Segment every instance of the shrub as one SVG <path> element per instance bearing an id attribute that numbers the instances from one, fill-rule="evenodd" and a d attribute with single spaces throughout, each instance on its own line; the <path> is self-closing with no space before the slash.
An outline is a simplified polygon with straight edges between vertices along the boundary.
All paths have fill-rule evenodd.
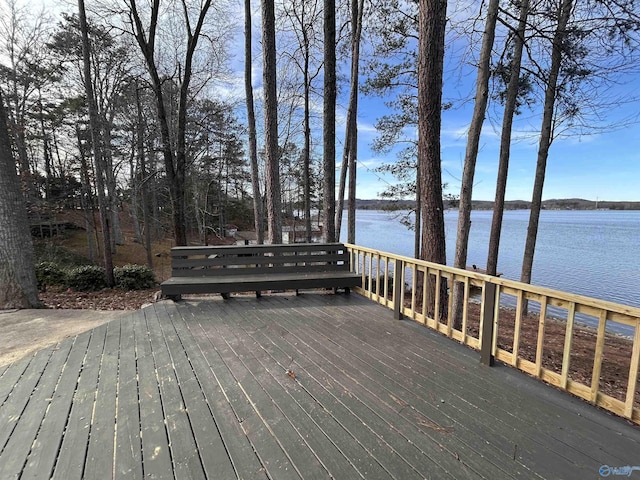
<path id="1" fill-rule="evenodd" d="M 101 267 L 92 265 L 84 265 L 69 270 L 67 274 L 67 285 L 77 291 L 94 291 L 102 289 L 106 287 L 106 282 L 105 269 Z"/>
<path id="2" fill-rule="evenodd" d="M 122 267 L 116 267 L 114 270 L 114 274 L 116 286 L 124 290 L 140 290 L 155 287 L 156 282 L 153 271 L 149 267 L 142 265 L 133 265 L 129 264 Z"/>
<path id="3" fill-rule="evenodd" d="M 49 262 L 54 263 L 63 268 L 75 267 L 90 264 L 90 259 L 76 253 L 69 249 L 51 242 L 36 242 L 34 245 L 34 250 L 36 262 Z"/>
<path id="4" fill-rule="evenodd" d="M 39 262 L 35 267 L 37 282 L 39 287 L 57 285 L 64 285 L 66 281 L 66 273 L 59 265 L 53 262 Z"/>

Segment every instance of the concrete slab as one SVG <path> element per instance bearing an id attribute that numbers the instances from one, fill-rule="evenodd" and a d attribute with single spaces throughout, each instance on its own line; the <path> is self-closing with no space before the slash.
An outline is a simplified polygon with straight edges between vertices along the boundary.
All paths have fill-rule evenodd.
<path id="1" fill-rule="evenodd" d="M 25 309 L 23 310 L 0 310 L 0 366 L 11 363 L 38 350 L 59 342 L 65 338 L 77 335 L 83 332 L 120 317 L 129 312 L 120 310 L 112 311 L 82 310 L 48 309 Z"/>

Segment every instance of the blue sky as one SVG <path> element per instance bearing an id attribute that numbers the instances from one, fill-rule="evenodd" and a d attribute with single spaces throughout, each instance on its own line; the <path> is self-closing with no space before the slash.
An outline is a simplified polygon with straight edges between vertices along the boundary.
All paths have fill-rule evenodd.
<path id="1" fill-rule="evenodd" d="M 627 201 L 640 199 L 640 138 L 637 124 L 628 127 L 582 136 L 560 137 L 554 140 L 549 153 L 543 199 L 562 198 L 583 198 L 591 200 Z M 379 164 L 394 162 L 395 158 L 393 154 L 381 156 L 371 151 L 370 145 L 375 135 L 374 125 L 376 118 L 387 110 L 382 99 L 361 98 L 359 117 L 359 141 L 358 198 L 376 198 L 378 193 L 395 180 L 374 171 Z M 506 196 L 506 200 L 531 200 L 537 157 L 538 138 L 535 129 L 541 120 L 539 115 L 528 112 L 528 121 L 521 121 L 515 135 L 517 139 L 512 143 L 510 168 Z M 472 112 L 472 104 L 464 109 L 444 112 L 441 136 L 443 179 L 448 185 L 448 193 L 458 194 L 466 147 L 466 135 Z M 473 196 L 477 200 L 494 200 L 499 150 L 499 121 L 496 127 L 485 121 L 476 168 Z M 607 121 L 611 123 L 613 119 L 632 116 L 637 105 L 630 104 L 612 113 Z"/>

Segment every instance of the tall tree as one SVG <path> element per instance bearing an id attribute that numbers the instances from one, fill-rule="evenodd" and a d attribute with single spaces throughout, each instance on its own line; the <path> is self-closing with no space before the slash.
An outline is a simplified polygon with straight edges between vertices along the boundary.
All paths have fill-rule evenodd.
<path id="1" fill-rule="evenodd" d="M 265 145 L 266 167 L 266 192 L 268 235 L 269 243 L 277 244 L 282 242 L 282 218 L 280 180 L 279 169 L 278 146 L 277 90 L 276 81 L 276 50 L 275 27 L 275 9 L 273 0 L 262 0 L 263 52 L 264 113 L 265 117 Z"/>
<path id="2" fill-rule="evenodd" d="M 322 66 L 320 61 L 314 66 L 314 53 L 319 42 L 318 34 L 321 17 L 321 9 L 318 1 L 298 0 L 292 0 L 284 5 L 286 14 L 291 22 L 298 46 L 295 51 L 289 54 L 290 59 L 296 66 L 302 76 L 303 100 L 303 118 L 302 122 L 304 145 L 302 152 L 302 174 L 304 222 L 305 226 L 305 240 L 310 243 L 312 239 L 311 204 L 313 176 L 312 171 L 312 142 L 311 119 L 312 110 L 311 101 L 311 96 L 314 90 L 314 81 L 319 76 Z M 301 80 L 295 79 L 295 83 L 299 84 Z"/>
<path id="3" fill-rule="evenodd" d="M 85 81 L 91 81 L 99 120 L 100 138 L 104 159 L 105 184 L 108 194 L 112 247 L 114 254 L 117 245 L 122 245 L 124 241 L 119 219 L 119 197 L 117 193 L 117 169 L 114 159 L 114 119 L 117 112 L 125 103 L 122 99 L 127 88 L 130 71 L 130 45 L 125 44 L 122 37 L 116 37 L 109 28 L 89 19 L 87 28 L 91 47 L 90 52 L 91 77 L 87 79 L 85 75 L 79 20 L 76 15 L 63 14 L 63 19 L 48 46 L 50 52 L 54 52 L 58 61 L 65 70 L 65 76 L 72 88 L 84 89 Z"/>
<path id="4" fill-rule="evenodd" d="M 136 0 L 128 0 L 129 8 L 128 15 L 133 34 L 143 55 L 156 99 L 156 107 L 161 136 L 165 170 L 173 209 L 173 226 L 176 245 L 187 245 L 185 187 L 187 167 L 186 145 L 187 111 L 190 86 L 193 74 L 193 61 L 205 20 L 211 6 L 211 0 L 205 0 L 198 9 L 193 23 L 190 14 L 192 10 L 187 4 L 187 0 L 182 1 L 183 24 L 187 40 L 184 56 L 178 69 L 181 73 L 177 111 L 177 123 L 175 137 L 175 150 L 170 127 L 170 114 L 167 110 L 163 81 L 156 63 L 156 48 L 159 18 L 161 11 L 160 0 L 153 0 L 151 4 L 150 17 L 147 28 L 143 22 Z"/>
<path id="5" fill-rule="evenodd" d="M 29 201 L 33 201 L 38 195 L 35 182 L 32 177 L 35 173 L 29 153 L 30 149 L 28 138 L 34 134 L 30 132 L 29 121 L 38 109 L 39 94 L 46 84 L 50 83 L 55 72 L 54 68 L 47 68 L 47 56 L 43 47 L 47 34 L 49 19 L 44 13 L 33 14 L 27 5 L 21 7 L 16 0 L 6 0 L 5 14 L 0 15 L 0 30 L 4 31 L 0 45 L 0 59 L 0 81 L 5 89 L 8 127 L 17 156 L 22 191 L 28 196 Z M 6 60 L 7 66 L 3 65 Z"/>
<path id="6" fill-rule="evenodd" d="M 245 63 L 244 74 L 247 114 L 249 155 L 253 201 L 254 219 L 254 226 L 256 233 L 258 244 L 264 244 L 264 238 L 263 203 L 261 194 L 258 164 L 256 124 L 252 78 L 252 33 L 251 10 L 251 0 L 245 0 L 244 4 L 245 14 Z"/>
<path id="7" fill-rule="evenodd" d="M 107 200 L 105 196 L 104 173 L 104 155 L 100 123 L 91 78 L 91 60 L 88 30 L 84 0 L 78 0 L 80 29 L 81 33 L 85 83 L 86 98 L 89 114 L 89 121 L 93 151 L 97 191 L 101 225 L 104 243 L 103 251 L 107 285 L 112 287 L 115 283 L 113 269 L 113 262 L 111 246 L 111 229 L 108 221 L 107 206 Z"/>
<path id="8" fill-rule="evenodd" d="M 567 35 L 567 27 L 573 7 L 573 0 L 561 0 L 554 16 L 558 21 L 552 41 L 551 61 L 545 91 L 541 132 L 539 143 L 535 176 L 529 222 L 527 231 L 521 276 L 521 282 L 530 283 L 542 201 L 542 195 L 546 171 L 546 166 L 550 147 L 553 136 L 552 131 L 553 127 L 554 111 L 557 94 L 558 81 L 563 59 L 564 42 Z"/>
<path id="9" fill-rule="evenodd" d="M 40 308 L 41 304 L 38 298 L 34 262 L 33 248 L 24 200 L 20 190 L 19 181 L 16 171 L 16 162 L 13 156 L 7 124 L 7 118 L 4 106 L 4 100 L 0 89 L 0 223 L 2 227 L 0 231 L 0 309 L 23 308 Z"/>
<path id="10" fill-rule="evenodd" d="M 418 153 L 420 190 L 422 197 L 422 236 L 421 259 L 446 265 L 445 234 L 443 204 L 440 143 L 445 29 L 447 0 L 420 0 L 419 9 L 419 39 L 418 62 Z M 427 305 L 431 308 L 435 294 L 435 285 L 430 280 L 431 276 L 427 276 L 428 288 Z M 446 309 L 446 302 L 441 300 L 440 305 Z M 446 288 L 444 284 L 442 291 L 446 297 Z"/>
<path id="11" fill-rule="evenodd" d="M 520 11 L 518 25 L 513 35 L 513 51 L 508 68 L 508 78 L 502 126 L 495 199 L 489 243 L 486 271 L 489 275 L 496 275 L 505 199 L 510 153 L 513 120 L 516 109 L 520 84 L 520 75 L 527 20 L 529 12 L 529 0 L 521 0 L 519 7 Z"/>
<path id="12" fill-rule="evenodd" d="M 488 99 L 491 55 L 494 41 L 498 11 L 498 0 L 490 0 L 488 5 L 477 74 L 475 102 L 468 137 L 460 192 L 456 247 L 454 259 L 454 267 L 464 269 L 466 268 L 468 244 L 471 222 L 470 216 L 471 214 L 473 182 L 481 132 L 485 116 Z M 459 282 L 454 284 L 453 321 L 454 328 L 460 328 L 462 323 L 461 315 L 463 302 L 464 285 Z"/>
<path id="13" fill-rule="evenodd" d="M 336 7 L 335 0 L 324 0 L 324 93 L 323 116 L 323 202 L 324 209 L 323 224 L 324 230 L 323 234 L 325 242 L 335 242 L 335 236 L 335 125 L 336 103 L 337 92 L 336 79 Z"/>
<path id="14" fill-rule="evenodd" d="M 348 216 L 348 230 L 347 241 L 355 244 L 355 219 L 356 211 L 355 204 L 357 145 L 357 120 L 359 85 L 360 45 L 364 4 L 364 0 L 351 0 L 351 21 L 352 27 L 351 50 L 351 73 L 350 92 L 344 141 L 344 146 L 339 188 L 338 201 L 336 207 L 336 238 L 339 240 L 342 220 L 343 205 L 347 172 L 349 177 Z"/>

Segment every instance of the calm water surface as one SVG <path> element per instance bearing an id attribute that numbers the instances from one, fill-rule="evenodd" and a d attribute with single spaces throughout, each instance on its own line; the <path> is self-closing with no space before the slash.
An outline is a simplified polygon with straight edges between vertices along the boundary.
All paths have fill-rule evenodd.
<path id="1" fill-rule="evenodd" d="M 640 211 L 542 211 L 541 215 L 532 275 L 532 284 L 630 305 L 640 307 Z M 399 223 L 392 213 L 377 211 L 358 210 L 356 220 L 356 244 L 406 256 L 413 257 L 414 234 Z M 507 211 L 504 216 L 498 270 L 507 278 L 519 281 L 529 216 L 528 211 Z M 473 211 L 467 265 L 475 264 L 483 268 L 486 264 L 492 211 Z M 448 265 L 453 263 L 458 212 L 452 210 L 445 213 L 445 221 Z M 346 241 L 346 225 L 343 224 L 343 241 Z"/>

